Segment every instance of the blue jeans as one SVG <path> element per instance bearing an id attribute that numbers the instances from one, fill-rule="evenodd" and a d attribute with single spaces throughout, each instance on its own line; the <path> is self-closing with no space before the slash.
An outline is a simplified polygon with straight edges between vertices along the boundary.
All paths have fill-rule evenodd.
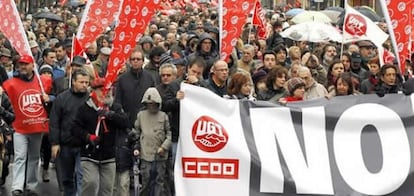
<path id="1" fill-rule="evenodd" d="M 23 190 L 25 179 L 26 181 L 27 189 L 35 190 L 38 184 L 38 168 L 40 156 L 40 149 L 42 138 L 42 133 L 30 134 L 21 134 L 16 132 L 14 135 L 14 156 L 13 175 L 12 190 Z M 27 173 L 25 177 L 25 173 L 26 163 L 27 165 Z"/>
<path id="2" fill-rule="evenodd" d="M 80 163 L 80 148 L 75 147 L 71 147 L 62 145 L 60 148 L 60 152 L 56 161 L 58 165 L 59 170 L 61 173 L 61 181 L 63 186 L 64 192 L 64 196 L 73 196 L 80 195 L 81 188 L 82 174 L 82 169 Z"/>

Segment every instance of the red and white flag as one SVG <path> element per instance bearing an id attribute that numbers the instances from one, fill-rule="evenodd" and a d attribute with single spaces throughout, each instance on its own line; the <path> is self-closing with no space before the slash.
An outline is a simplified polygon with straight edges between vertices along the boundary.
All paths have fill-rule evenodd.
<path id="1" fill-rule="evenodd" d="M 105 78 L 105 86 L 107 90 L 111 87 L 117 76 L 119 71 L 126 62 L 127 59 L 133 50 L 136 45 L 138 41 L 143 35 L 147 27 L 149 22 L 160 5 L 160 1 L 156 0 L 142 0 L 138 1 L 134 0 L 124 0 L 121 11 L 119 17 L 119 23 L 115 30 L 115 36 L 113 42 L 113 46 L 114 46 L 109 59 L 106 77 Z"/>
<path id="2" fill-rule="evenodd" d="M 11 43 L 11 44 L 20 55 L 28 55 L 32 56 L 28 41 L 19 13 L 13 0 L 0 0 L 0 10 L 2 10 L 0 13 L 0 30 L 7 38 Z"/>
<path id="3" fill-rule="evenodd" d="M 345 16 L 343 33 L 344 39 L 344 43 L 354 42 L 364 40 L 369 40 L 375 44 L 378 48 L 382 47 L 382 43 L 384 43 L 389 36 L 382 30 L 371 20 L 350 6 L 345 2 L 345 12 L 346 12 Z"/>
<path id="4" fill-rule="evenodd" d="M 256 0 L 255 6 L 253 14 L 253 19 L 252 21 L 253 25 L 257 26 L 257 34 L 260 39 L 266 39 L 267 32 L 266 31 L 266 24 L 265 13 L 263 9 L 262 10 L 261 2 L 260 0 Z"/>
<path id="5" fill-rule="evenodd" d="M 413 25 L 412 22 L 413 22 L 412 18 L 413 16 L 410 17 L 412 9 L 414 9 L 413 2 L 414 4 L 414 0 L 410 0 L 406 1 L 387 1 L 387 6 L 392 25 L 392 29 L 389 29 L 394 31 L 395 39 L 397 46 L 398 51 L 398 55 L 401 66 L 400 68 L 403 73 L 405 69 L 405 61 L 410 58 L 410 51 L 411 43 L 410 43 Z"/>
<path id="6" fill-rule="evenodd" d="M 81 45 L 85 48 L 89 47 L 89 45 L 95 41 L 99 35 L 103 33 L 108 26 L 117 19 L 122 2 L 122 0 L 96 0 L 92 1 L 88 1 L 87 3 L 78 29 L 77 36 Z"/>
<path id="7" fill-rule="evenodd" d="M 223 4 L 221 16 L 222 16 L 222 24 L 220 29 L 221 33 L 221 49 L 220 51 L 221 55 L 221 59 L 226 59 L 231 53 L 233 49 L 236 45 L 238 39 L 241 34 L 242 30 L 242 26 L 245 24 L 249 14 L 252 9 L 253 11 L 254 2 L 247 0 L 242 1 L 232 0 L 223 0 Z"/>

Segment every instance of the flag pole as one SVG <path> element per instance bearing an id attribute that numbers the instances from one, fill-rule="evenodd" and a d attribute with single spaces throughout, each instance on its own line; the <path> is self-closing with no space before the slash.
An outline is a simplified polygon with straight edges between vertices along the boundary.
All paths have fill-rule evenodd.
<path id="1" fill-rule="evenodd" d="M 44 87 L 40 78 L 40 76 L 38 70 L 38 66 L 36 62 L 32 52 L 30 48 L 27 35 L 25 33 L 21 36 L 23 36 L 24 45 L 29 53 L 33 59 L 34 63 L 33 62 L 34 70 L 34 74 L 38 81 L 41 91 L 42 94 L 46 94 L 45 93 Z M 19 29 L 19 32 L 25 32 L 23 26 L 22 22 L 19 22 L 19 25 L 17 25 Z M 15 11 L 17 9 L 16 5 L 14 1 L 12 1 L 11 5 Z M 21 53 L 20 55 L 22 55 Z"/>
<path id="2" fill-rule="evenodd" d="M 221 54 L 222 48 L 223 30 L 223 0 L 218 0 L 218 6 L 219 22 L 219 38 L 220 36 L 219 43 L 219 55 L 220 59 L 222 58 Z"/>
<path id="3" fill-rule="evenodd" d="M 340 55 L 340 59 L 342 59 L 344 50 L 344 44 L 345 40 L 344 33 L 344 27 L 342 27 L 342 39 L 341 48 Z M 345 9 L 344 20 L 346 19 L 346 14 L 347 16 L 346 10 L 347 0 L 344 0 L 344 5 Z M 345 23 L 344 21 L 343 26 Z"/>

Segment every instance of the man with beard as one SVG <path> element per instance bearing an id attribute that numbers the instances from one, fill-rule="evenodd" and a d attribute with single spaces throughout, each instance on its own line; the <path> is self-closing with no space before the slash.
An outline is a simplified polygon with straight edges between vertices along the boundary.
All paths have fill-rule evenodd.
<path id="1" fill-rule="evenodd" d="M 304 67 L 300 67 L 298 71 L 298 75 L 305 83 L 305 91 L 304 100 L 308 100 L 313 99 L 325 97 L 329 94 L 328 93 L 326 89 L 323 85 L 316 82 L 314 78 L 312 77 L 310 69 L 308 67 L 302 66 Z"/>
<path id="2" fill-rule="evenodd" d="M 336 58 L 337 54 L 337 53 L 335 45 L 331 44 L 328 44 L 323 47 L 323 49 L 321 58 L 322 60 L 322 64 L 326 71 L 327 70 L 328 70 L 335 56 Z"/>
<path id="3" fill-rule="evenodd" d="M 80 106 L 77 111 L 70 129 L 75 138 L 81 141 L 81 160 L 82 172 L 81 195 L 87 195 L 112 196 L 113 192 L 113 186 L 115 182 L 116 167 L 115 158 L 115 142 L 117 133 L 126 129 L 128 125 L 128 117 L 123 111 L 121 105 L 113 103 L 112 90 L 105 91 L 104 85 L 105 79 L 101 78 L 95 78 L 91 85 L 91 92 L 88 99 Z"/>
<path id="4" fill-rule="evenodd" d="M 35 76 L 34 69 L 34 59 L 28 55 L 22 55 L 18 61 L 17 66 L 17 74 L 12 78 L 3 83 L 3 87 L 5 91 L 10 98 L 12 105 L 15 110 L 16 117 L 13 126 L 16 131 L 13 136 L 14 140 L 14 153 L 13 176 L 13 180 L 11 188 L 13 196 L 23 195 L 24 185 L 26 182 L 26 192 L 30 195 L 37 195 L 36 190 L 38 183 L 38 168 L 40 157 L 40 149 L 43 133 L 48 132 L 48 124 L 47 113 L 44 107 L 43 108 L 44 102 L 49 102 L 49 96 L 40 89 L 39 82 L 46 83 L 47 79 L 42 77 L 40 78 Z M 23 100 L 30 100 L 30 102 L 25 101 Z"/>

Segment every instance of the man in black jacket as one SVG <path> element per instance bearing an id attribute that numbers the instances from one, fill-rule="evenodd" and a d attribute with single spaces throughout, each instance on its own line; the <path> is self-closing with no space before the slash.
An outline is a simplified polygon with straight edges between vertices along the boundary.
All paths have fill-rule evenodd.
<path id="1" fill-rule="evenodd" d="M 170 112 L 171 114 L 170 124 L 172 133 L 172 163 L 174 163 L 176 153 L 179 134 L 179 125 L 180 117 L 179 119 L 180 113 L 179 114 L 180 106 L 180 101 L 184 96 L 184 92 L 180 90 L 180 86 L 182 82 L 188 83 L 194 85 L 203 87 L 207 87 L 207 83 L 203 80 L 202 75 L 205 68 L 205 62 L 201 57 L 197 57 L 190 63 L 187 70 L 187 74 L 183 77 L 178 78 L 170 83 L 168 88 L 165 93 L 162 103 L 162 110 L 165 112 Z"/>
<path id="2" fill-rule="evenodd" d="M 80 195 L 80 185 L 82 177 L 80 162 L 80 149 L 81 141 L 73 136 L 70 131 L 71 125 L 78 109 L 86 100 L 88 97 L 88 90 L 90 78 L 89 73 L 82 69 L 79 69 L 73 73 L 72 80 L 72 87 L 59 95 L 56 99 L 53 105 L 50 116 L 50 126 L 49 137 L 52 147 L 52 157 L 57 160 L 57 167 L 62 174 L 61 178 L 65 196 L 74 196 L 78 192 Z M 76 173 L 76 185 L 75 182 L 75 171 Z"/>
<path id="3" fill-rule="evenodd" d="M 129 124 L 127 115 L 122 109 L 121 105 L 114 103 L 111 91 L 105 93 L 104 88 L 104 78 L 97 78 L 90 84 L 93 90 L 86 102 L 79 107 L 71 128 L 71 133 L 77 138 L 82 141 L 81 152 L 81 163 L 83 175 L 82 182 L 81 195 L 87 195 L 112 196 L 113 190 L 113 186 L 115 182 L 116 167 L 115 160 L 115 147 L 116 133 L 125 130 Z"/>
<path id="4" fill-rule="evenodd" d="M 126 72 L 119 77 L 118 82 L 115 88 L 115 102 L 121 105 L 123 109 L 127 114 L 129 118 L 130 125 L 127 127 L 132 128 L 136 118 L 138 112 L 143 106 L 139 100 L 141 100 L 145 92 L 149 87 L 155 87 L 155 82 L 150 73 L 142 68 L 144 61 L 144 56 L 142 52 L 138 50 L 135 51 L 133 51 L 129 59 L 130 66 L 130 70 Z"/>

